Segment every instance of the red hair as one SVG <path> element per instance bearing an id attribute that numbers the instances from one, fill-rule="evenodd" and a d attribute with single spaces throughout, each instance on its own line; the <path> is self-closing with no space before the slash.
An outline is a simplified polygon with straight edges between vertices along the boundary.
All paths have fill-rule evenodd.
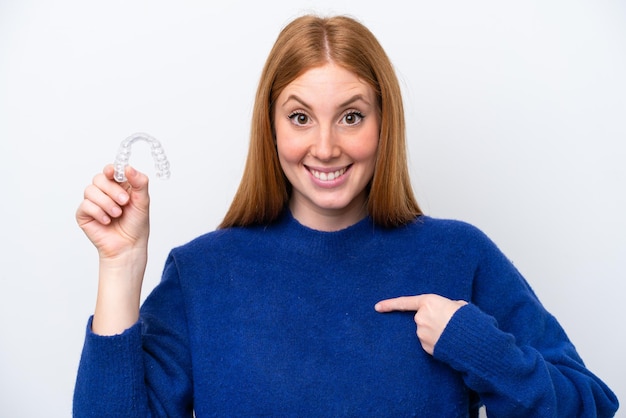
<path id="1" fill-rule="evenodd" d="M 326 18 L 308 15 L 293 20 L 280 33 L 268 57 L 262 72 L 253 110 L 249 150 L 242 179 L 231 205 L 219 227 L 243 226 L 272 223 L 284 209 L 289 199 L 291 187 L 283 172 L 278 159 L 273 132 L 273 104 L 284 88 L 296 78 L 308 70 L 332 62 L 353 72 L 371 86 L 376 93 L 381 117 L 380 137 L 374 174 L 369 186 L 368 201 L 368 213 L 375 223 L 385 227 L 398 226 L 409 222 L 422 213 L 414 196 L 409 177 L 407 163 L 404 112 L 400 87 L 391 62 L 375 37 L 364 25 L 349 17 L 339 16 Z"/>

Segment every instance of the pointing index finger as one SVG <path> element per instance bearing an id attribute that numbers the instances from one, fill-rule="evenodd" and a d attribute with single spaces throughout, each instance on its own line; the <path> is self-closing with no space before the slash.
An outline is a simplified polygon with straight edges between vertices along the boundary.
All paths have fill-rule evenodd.
<path id="1" fill-rule="evenodd" d="M 383 313 L 397 311 L 416 311 L 420 308 L 421 302 L 421 295 L 414 296 L 405 296 L 383 300 L 379 302 L 375 305 L 375 311 Z"/>

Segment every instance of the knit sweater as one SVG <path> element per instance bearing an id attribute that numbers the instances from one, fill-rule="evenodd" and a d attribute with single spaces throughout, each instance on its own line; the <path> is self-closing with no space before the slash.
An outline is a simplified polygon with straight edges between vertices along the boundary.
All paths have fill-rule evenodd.
<path id="1" fill-rule="evenodd" d="M 476 417 L 479 404 L 485 404 L 489 417 L 611 417 L 619 404 L 611 390 L 585 367 L 557 320 L 546 311 L 517 269 L 479 229 L 465 223 L 422 216 L 407 226 L 390 229 L 376 227 L 369 218 L 338 232 L 320 232 L 301 225 L 287 212 L 271 226 L 236 228 L 213 231 L 171 251 L 165 265 L 162 280 L 143 303 L 139 321 L 119 336 L 96 336 L 88 326 L 74 394 L 74 416 L 123 417 L 169 416 L 226 417 L 276 416 L 307 417 Z M 430 356 L 420 347 L 412 312 L 376 313 L 374 303 L 386 298 L 431 293 L 469 302 L 453 315 Z"/>

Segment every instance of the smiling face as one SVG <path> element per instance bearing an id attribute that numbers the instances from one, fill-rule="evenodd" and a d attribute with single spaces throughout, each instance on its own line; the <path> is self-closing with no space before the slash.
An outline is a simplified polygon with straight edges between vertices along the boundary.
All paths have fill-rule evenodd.
<path id="1" fill-rule="evenodd" d="M 280 164 L 292 188 L 290 207 L 293 215 L 300 223 L 314 229 L 328 231 L 337 230 L 350 226 L 366 216 L 367 186 L 373 176 L 379 139 L 380 119 L 376 95 L 372 88 L 353 73 L 331 62 L 305 72 L 286 86 L 277 99 L 274 110 L 274 125 Z"/>

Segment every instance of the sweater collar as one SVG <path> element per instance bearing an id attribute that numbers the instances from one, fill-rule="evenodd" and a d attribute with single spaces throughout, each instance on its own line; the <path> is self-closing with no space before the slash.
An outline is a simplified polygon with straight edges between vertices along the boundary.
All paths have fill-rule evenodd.
<path id="1" fill-rule="evenodd" d="M 348 255 L 353 253 L 362 251 L 363 247 L 372 242 L 376 235 L 377 228 L 371 218 L 367 217 L 352 225 L 344 229 L 332 232 L 315 230 L 304 225 L 294 218 L 290 210 L 286 209 L 275 224 L 276 230 L 280 235 L 280 245 L 286 249 L 307 254 L 344 254 Z"/>

